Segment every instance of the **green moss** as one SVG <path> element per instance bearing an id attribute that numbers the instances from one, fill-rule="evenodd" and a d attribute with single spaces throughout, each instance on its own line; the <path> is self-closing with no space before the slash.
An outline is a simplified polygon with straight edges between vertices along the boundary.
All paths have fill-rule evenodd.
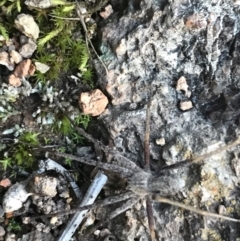
<path id="1" fill-rule="evenodd" d="M 7 231 L 10 232 L 10 231 L 14 232 L 22 230 L 21 229 L 21 227 L 19 223 L 13 218 L 9 221 L 7 228 Z"/>
<path id="2" fill-rule="evenodd" d="M 57 119 L 53 125 L 53 130 L 57 132 L 55 133 L 61 133 L 62 135 L 67 136 L 77 144 L 82 142 L 83 141 L 83 137 L 79 136 L 76 132 L 73 125 L 68 117 L 64 115 L 59 115 L 57 118 Z M 74 120 L 74 124 L 79 125 L 81 125 L 86 129 L 91 119 L 92 118 L 88 115 L 78 115 Z"/>
<path id="3" fill-rule="evenodd" d="M 0 25 L 0 33 L 7 41 L 9 38 L 8 31 L 1 23 Z"/>
<path id="4" fill-rule="evenodd" d="M 4 171 L 8 170 L 7 169 L 7 168 L 11 168 L 12 166 L 12 159 L 8 157 L 7 157 L 2 160 L 0 160 L 0 163 Z"/>
<path id="5" fill-rule="evenodd" d="M 88 49 L 84 39 L 78 38 L 74 38 L 72 33 L 81 31 L 79 22 L 65 19 L 66 18 L 72 17 L 75 12 L 75 5 L 69 5 L 65 6 L 59 6 L 50 10 L 47 14 L 51 17 L 47 18 L 45 17 L 45 13 L 37 20 L 41 28 L 42 34 L 38 42 L 38 45 L 36 61 L 47 64 L 51 69 L 45 74 L 37 73 L 36 76 L 38 81 L 42 81 L 53 80 L 57 79 L 60 73 L 64 72 L 70 69 L 79 69 L 82 76 L 84 82 L 93 86 L 92 77 L 92 71 L 88 64 L 90 58 Z"/>
<path id="6" fill-rule="evenodd" d="M 22 7 L 21 7 L 23 3 L 23 0 L 2 0 L 0 4 L 0 6 L 4 6 L 6 9 L 6 14 L 10 14 L 15 10 L 17 10 L 17 12 L 21 12 Z"/>
<path id="7" fill-rule="evenodd" d="M 33 164 L 35 160 L 35 157 L 33 149 L 39 147 L 40 144 L 38 138 L 39 133 L 29 132 L 25 132 L 17 139 L 16 143 L 10 144 L 4 149 L 8 149 L 8 156 L 1 160 L 0 161 L 2 168 L 5 172 L 8 168 L 14 168 L 12 167 L 16 166 L 23 169 L 32 167 Z"/>

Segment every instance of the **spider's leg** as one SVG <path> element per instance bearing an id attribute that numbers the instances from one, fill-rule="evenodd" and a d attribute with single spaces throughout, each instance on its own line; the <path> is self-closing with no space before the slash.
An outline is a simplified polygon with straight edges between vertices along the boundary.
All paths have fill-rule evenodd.
<path id="1" fill-rule="evenodd" d="M 81 162 L 82 163 L 93 166 L 97 166 L 102 169 L 105 170 L 110 170 L 120 175 L 124 178 L 126 178 L 132 175 L 133 173 L 133 171 L 115 164 L 104 163 L 100 162 L 101 163 L 97 162 L 97 161 L 82 157 L 78 157 L 73 155 L 59 152 L 55 152 L 56 155 L 59 156 Z M 135 171 L 136 173 L 136 170 Z"/>
<path id="2" fill-rule="evenodd" d="M 79 211 L 82 211 L 88 209 L 98 208 L 102 207 L 116 203 L 127 200 L 128 199 L 137 197 L 136 196 L 136 194 L 135 194 L 130 191 L 129 191 L 117 195 L 106 198 L 105 199 L 100 201 L 96 201 L 94 204 L 88 205 L 65 211 L 62 211 L 54 213 L 46 214 L 38 216 L 33 217 L 30 219 L 33 219 L 45 217 L 49 217 L 62 216 L 67 215 L 74 214 Z"/>
<path id="3" fill-rule="evenodd" d="M 240 220 L 215 213 L 210 212 L 208 211 L 204 211 L 200 209 L 175 201 L 173 201 L 167 198 L 162 197 L 158 195 L 153 195 L 152 198 L 154 201 L 159 202 L 165 203 L 182 208 L 186 210 L 191 211 L 203 216 L 213 217 L 214 218 L 218 218 L 234 222 L 240 222 Z"/>
<path id="4" fill-rule="evenodd" d="M 88 236 L 94 232 L 97 229 L 102 226 L 104 226 L 112 219 L 123 213 L 129 209 L 140 200 L 135 194 L 135 197 L 128 200 L 121 206 L 109 214 L 108 219 L 107 221 L 102 221 L 95 225 L 85 233 L 86 235 L 87 236 Z"/>
<path id="5" fill-rule="evenodd" d="M 92 142 L 95 146 L 97 146 L 101 149 L 107 154 L 113 155 L 114 156 L 120 159 L 117 163 L 118 165 L 131 170 L 134 171 L 141 171 L 141 168 L 139 167 L 133 162 L 127 158 L 120 152 L 114 149 L 104 145 L 99 141 L 95 139 L 83 129 L 79 127 L 77 127 L 72 119 L 68 117 L 69 120 L 74 127 L 78 134 L 83 136 L 84 137 L 88 140 Z M 56 102 L 56 103 L 59 108 L 63 113 L 65 112 L 63 108 L 59 105 L 61 104 L 59 103 Z"/>
<path id="6" fill-rule="evenodd" d="M 138 171 L 142 171 L 142 169 L 134 163 L 134 162 L 127 158 L 122 155 L 121 156 L 118 152 L 112 151 L 113 152 L 109 154 L 115 155 L 113 156 L 117 158 L 118 159 L 114 159 L 114 163 L 115 163 L 119 166 L 126 168 L 129 170 L 133 171 L 134 172 Z"/>
<path id="7" fill-rule="evenodd" d="M 82 129 L 78 127 L 76 127 L 76 132 L 77 130 L 78 134 L 82 135 L 96 145 L 97 145 L 107 154 L 113 155 L 113 156 L 118 158 L 121 160 L 117 161 L 117 164 L 122 167 L 130 169 L 134 171 L 138 170 L 141 171 L 141 168 L 139 167 L 133 162 L 127 158 L 120 152 L 114 149 L 104 145 L 100 142 L 99 141 L 94 139 L 92 136 L 87 133 Z"/>
<path id="8" fill-rule="evenodd" d="M 192 156 L 194 157 L 190 160 L 181 161 L 177 163 L 168 166 L 164 166 L 160 171 L 161 172 L 174 169 L 188 166 L 192 164 L 193 163 L 198 163 L 204 160 L 205 159 L 209 158 L 214 155 L 221 153 L 228 150 L 233 147 L 240 144 L 240 137 L 237 138 L 237 139 L 225 145 L 220 147 L 215 150 L 199 156 Z"/>
<path id="9" fill-rule="evenodd" d="M 194 156 L 190 162 L 193 163 L 195 163 L 203 161 L 203 160 L 212 156 L 223 152 L 235 146 L 240 144 L 240 135 L 236 140 L 229 143 L 224 146 L 222 146 L 218 148 L 214 151 L 210 152 L 200 156 L 195 157 Z"/>

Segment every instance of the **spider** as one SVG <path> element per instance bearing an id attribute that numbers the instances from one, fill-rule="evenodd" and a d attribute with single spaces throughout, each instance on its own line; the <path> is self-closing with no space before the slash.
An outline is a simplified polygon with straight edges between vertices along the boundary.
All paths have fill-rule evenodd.
<path id="1" fill-rule="evenodd" d="M 51 217 L 51 216 L 68 214 L 85 209 L 108 205 L 119 202 L 125 201 L 123 205 L 113 211 L 108 217 L 108 221 L 114 218 L 120 214 L 126 211 L 141 200 L 146 200 L 146 205 L 149 227 L 150 240 L 156 240 L 153 212 L 151 202 L 153 201 L 170 204 L 196 213 L 201 215 L 224 219 L 229 221 L 240 222 L 240 220 L 218 214 L 205 211 L 189 206 L 179 202 L 173 201 L 167 197 L 173 197 L 178 193 L 181 186 L 173 175 L 164 175 L 156 176 L 151 173 L 149 164 L 150 160 L 149 142 L 150 124 L 150 104 L 149 102 L 146 113 L 146 128 L 144 146 L 144 150 L 145 168 L 143 169 L 127 158 L 120 152 L 107 146 L 96 140 L 82 129 L 78 127 L 75 127 L 77 132 L 93 143 L 104 151 L 106 155 L 110 155 L 114 156 L 114 163 L 103 163 L 95 160 L 91 160 L 87 158 L 79 157 L 70 154 L 55 152 L 56 155 L 62 157 L 71 159 L 88 165 L 97 166 L 102 169 L 116 173 L 127 180 L 127 187 L 125 192 L 115 196 L 107 198 L 104 200 L 91 205 L 72 210 L 67 212 L 55 213 L 43 216 Z M 240 144 L 240 137 L 234 141 L 226 145 L 204 155 L 195 157 L 191 160 L 185 161 L 166 167 L 165 170 L 187 166 L 193 163 L 198 163 L 214 155 L 227 150 L 239 144 Z M 103 225 L 105 223 L 101 222 L 98 225 L 91 229 L 88 233 L 90 233 L 98 227 Z"/>

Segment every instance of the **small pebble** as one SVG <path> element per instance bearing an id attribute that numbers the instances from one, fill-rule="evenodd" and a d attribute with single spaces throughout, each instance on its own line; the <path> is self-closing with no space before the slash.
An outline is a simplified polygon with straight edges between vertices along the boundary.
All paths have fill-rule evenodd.
<path id="1" fill-rule="evenodd" d="M 184 101 L 180 102 L 180 109 L 184 111 L 187 110 L 188 110 L 192 108 L 193 108 L 192 102 L 190 101 Z"/>
<path id="2" fill-rule="evenodd" d="M 165 144 L 165 139 L 163 138 L 158 138 L 160 139 L 156 139 L 155 141 L 157 145 L 164 146 Z"/>
<path id="3" fill-rule="evenodd" d="M 0 237 L 4 236 L 6 232 L 2 226 L 0 226 Z"/>
<path id="4" fill-rule="evenodd" d="M 219 205 L 218 209 L 218 213 L 222 215 L 226 214 L 226 207 L 223 205 Z"/>

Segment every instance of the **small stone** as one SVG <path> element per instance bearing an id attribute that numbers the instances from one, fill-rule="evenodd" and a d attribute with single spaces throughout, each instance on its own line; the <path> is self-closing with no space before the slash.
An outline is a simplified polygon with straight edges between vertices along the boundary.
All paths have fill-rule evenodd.
<path id="1" fill-rule="evenodd" d="M 0 186 L 2 186 L 6 188 L 10 186 L 11 186 L 11 182 L 10 179 L 6 178 L 4 180 L 3 178 L 0 182 Z"/>
<path id="2" fill-rule="evenodd" d="M 59 196 L 65 198 L 66 199 L 70 197 L 70 195 L 68 191 L 66 191 L 62 192 Z"/>
<path id="3" fill-rule="evenodd" d="M 162 146 L 166 145 L 165 144 L 165 139 L 163 138 L 158 138 L 160 139 L 156 139 L 156 144 Z"/>
<path id="4" fill-rule="evenodd" d="M 0 35 L 0 39 L 1 43 L 3 41 L 5 41 L 5 39 L 3 35 Z"/>
<path id="5" fill-rule="evenodd" d="M 53 241 L 54 239 L 51 233 L 46 233 L 38 231 L 33 231 L 29 233 L 23 235 L 22 238 L 19 238 L 18 241 L 44 241 L 42 240 L 47 241 Z"/>
<path id="6" fill-rule="evenodd" d="M 37 45 L 33 40 L 29 39 L 28 43 L 24 44 L 19 50 L 20 55 L 25 58 L 30 58 L 33 54 L 36 49 L 37 49 Z"/>
<path id="7" fill-rule="evenodd" d="M 33 185 L 34 193 L 40 193 L 47 196 L 51 197 L 55 197 L 57 193 L 57 188 L 56 190 L 57 184 L 57 178 L 56 178 L 49 176 L 43 176 L 39 175 L 34 177 L 34 181 Z"/>
<path id="8" fill-rule="evenodd" d="M 21 35 L 19 39 L 20 44 L 23 45 L 27 43 L 28 43 L 28 39 L 29 39 L 27 36 L 23 35 Z"/>
<path id="9" fill-rule="evenodd" d="M 31 68 L 32 61 L 30 59 L 26 59 L 26 60 L 21 61 L 17 66 L 14 71 L 14 74 L 15 76 L 20 78 L 25 77 L 30 75 L 29 72 L 29 71 Z"/>
<path id="10" fill-rule="evenodd" d="M 205 14 L 199 13 L 195 13 L 193 14 L 187 18 L 185 22 L 185 26 L 189 28 L 199 30 L 207 27 L 207 21 L 205 16 L 203 15 Z"/>
<path id="11" fill-rule="evenodd" d="M 17 77 L 13 74 L 11 74 L 8 79 L 8 81 L 11 86 L 18 87 L 22 85 L 21 79 L 18 77 Z"/>
<path id="12" fill-rule="evenodd" d="M 39 28 L 34 19 L 31 15 L 25 14 L 21 14 L 19 15 L 18 15 L 15 21 L 15 25 L 18 30 L 23 33 L 27 36 L 34 39 L 34 40 L 38 39 L 39 35 Z"/>
<path id="13" fill-rule="evenodd" d="M 5 239 L 5 241 L 16 241 L 17 239 L 16 234 L 11 233 L 7 233 Z"/>
<path id="14" fill-rule="evenodd" d="M 26 191 L 26 186 L 27 182 L 26 181 L 22 181 L 24 182 L 17 183 L 11 186 L 4 195 L 2 205 L 3 205 L 3 209 L 5 212 L 6 213 L 10 213 L 14 211 L 19 210 L 23 205 L 23 204 L 31 194 Z"/>
<path id="15" fill-rule="evenodd" d="M 14 39 L 10 38 L 9 39 L 5 41 L 5 45 L 8 47 L 12 46 L 13 44 L 14 46 L 13 40 Z"/>
<path id="16" fill-rule="evenodd" d="M 0 218 L 2 218 L 3 217 L 5 212 L 4 211 L 1 205 L 0 207 Z"/>
<path id="17" fill-rule="evenodd" d="M 8 48 L 8 53 L 12 53 L 10 52 L 16 49 L 14 45 L 10 45 Z"/>
<path id="18" fill-rule="evenodd" d="M 102 229 L 99 235 L 101 237 L 105 237 L 111 234 L 112 233 L 108 230 L 110 229 L 104 228 L 106 229 Z"/>
<path id="19" fill-rule="evenodd" d="M 121 55 L 120 56 L 125 54 L 126 52 L 126 40 L 124 39 L 122 39 L 121 42 L 116 49 L 116 50 L 117 55 Z"/>
<path id="20" fill-rule="evenodd" d="M 5 217 L 8 219 L 12 218 L 14 215 L 14 213 L 15 209 L 14 211 L 6 212 Z M 21 206 L 21 208 L 22 208 L 22 207 Z"/>
<path id="21" fill-rule="evenodd" d="M 105 7 L 105 11 L 100 12 L 100 16 L 105 19 L 107 19 L 113 12 L 112 6 L 110 4 Z"/>
<path id="22" fill-rule="evenodd" d="M 22 57 L 16 50 L 12 50 L 10 53 L 10 55 L 13 59 L 16 64 L 17 64 L 22 61 Z"/>
<path id="23" fill-rule="evenodd" d="M 179 91 L 181 90 L 185 92 L 185 96 L 187 96 L 189 98 L 191 95 L 191 91 L 188 90 L 188 86 L 189 87 L 187 83 L 186 78 L 183 76 L 182 76 L 178 79 L 177 83 L 176 90 Z"/>
<path id="24" fill-rule="evenodd" d="M 219 205 L 218 209 L 218 213 L 221 215 L 225 215 L 227 211 L 225 206 L 223 205 Z"/>
<path id="25" fill-rule="evenodd" d="M 58 217 L 52 217 L 50 221 L 50 224 L 54 225 L 58 220 Z"/>
<path id="26" fill-rule="evenodd" d="M 81 93 L 79 99 L 79 105 L 82 110 L 84 114 L 89 114 L 92 116 L 97 116 L 101 114 L 105 109 L 108 103 L 108 99 L 107 98 L 99 89 L 95 89 L 94 91 Z"/>
<path id="27" fill-rule="evenodd" d="M 25 3 L 26 5 L 37 8 L 43 9 L 48 8 L 54 5 L 53 4 L 52 2 L 54 1 L 48 0 L 26 0 Z"/>
<path id="28" fill-rule="evenodd" d="M 101 231 L 99 230 L 95 230 L 94 233 L 95 236 L 99 237 Z"/>
<path id="29" fill-rule="evenodd" d="M 2 226 L 0 226 L 0 237 L 4 236 L 6 232 Z"/>
<path id="30" fill-rule="evenodd" d="M 34 64 L 31 64 L 28 72 L 28 75 L 33 76 L 35 72 L 36 68 Z"/>
<path id="31" fill-rule="evenodd" d="M 192 102 L 190 101 L 184 101 L 180 102 L 180 109 L 184 111 L 187 110 L 188 110 L 192 108 L 193 108 Z"/>
<path id="32" fill-rule="evenodd" d="M 43 74 L 47 72 L 50 68 L 49 66 L 43 63 L 37 62 L 35 62 L 36 69 L 41 73 L 43 73 Z"/>
<path id="33" fill-rule="evenodd" d="M 234 0 L 234 5 L 240 5 L 240 0 Z"/>
<path id="34" fill-rule="evenodd" d="M 4 51 L 2 52 L 0 52 L 0 65 L 4 65 L 5 66 L 11 71 L 14 69 L 14 65 L 15 64 L 11 63 L 9 56 L 10 57 L 8 53 Z"/>

